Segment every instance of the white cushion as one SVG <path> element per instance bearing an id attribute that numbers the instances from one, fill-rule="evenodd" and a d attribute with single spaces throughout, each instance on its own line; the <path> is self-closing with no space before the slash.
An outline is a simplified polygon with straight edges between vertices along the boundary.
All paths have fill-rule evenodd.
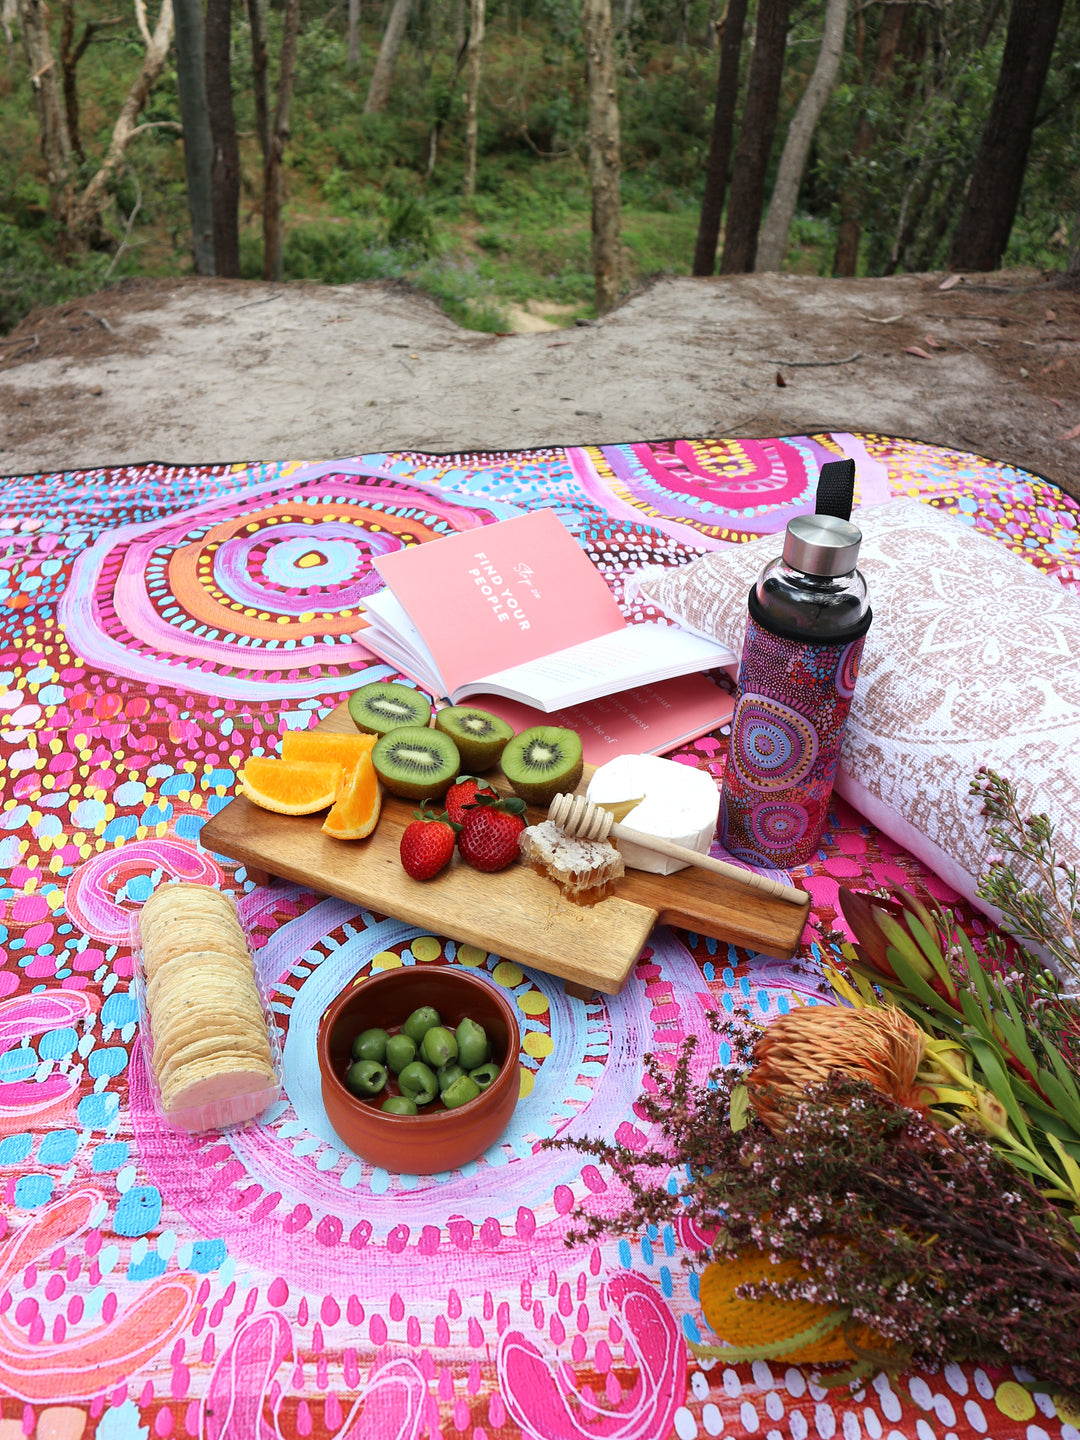
<path id="1" fill-rule="evenodd" d="M 1056 827 L 1061 859 L 1080 865 L 1080 599 L 1000 543 L 918 501 L 905 499 L 855 511 L 852 518 L 864 532 L 859 567 L 866 576 L 874 617 L 863 652 L 861 672 L 847 727 L 835 789 L 844 799 L 979 907 L 974 886 L 994 855 L 979 801 L 969 794 L 970 781 L 981 764 L 1007 775 L 1017 785 L 1023 814 L 1046 812 Z M 676 622 L 742 650 L 747 593 L 761 566 L 781 549 L 781 537 L 770 536 L 710 553 L 689 565 L 641 577 L 639 591 Z"/>

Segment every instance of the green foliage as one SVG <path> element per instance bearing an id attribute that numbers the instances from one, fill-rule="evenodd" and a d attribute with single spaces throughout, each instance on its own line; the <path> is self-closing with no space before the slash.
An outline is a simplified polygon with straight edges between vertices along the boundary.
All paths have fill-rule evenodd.
<path id="1" fill-rule="evenodd" d="M 464 79 L 456 69 L 453 0 L 426 0 L 415 8 L 387 110 L 379 115 L 362 114 L 386 12 L 364 6 L 359 68 L 348 69 L 343 7 L 330 0 L 306 0 L 298 50 L 286 173 L 286 274 L 312 279 L 409 278 L 470 324 L 503 325 L 505 304 L 547 303 L 588 314 L 591 293 L 584 64 L 578 0 L 496 0 L 489 7 L 480 96 L 477 194 L 468 210 L 460 202 L 464 155 Z M 893 72 L 885 82 L 873 73 L 884 6 L 852 7 L 841 78 L 816 133 L 785 264 L 798 273 L 829 274 L 842 198 L 858 194 L 862 225 L 861 274 L 942 266 L 996 82 L 1007 6 L 988 30 L 984 0 L 954 0 L 947 6 L 909 6 Z M 714 3 L 635 0 L 628 29 L 625 4 L 614 4 L 622 137 L 625 277 L 628 288 L 649 274 L 689 272 L 712 118 L 717 52 L 706 45 Z M 29 81 L 18 43 L 10 67 L 0 53 L 0 220 L 19 233 L 5 248 L 18 256 L 19 300 L 5 302 L 3 320 L 91 284 L 96 259 L 66 261 L 47 222 L 48 206 Z M 1061 268 L 1080 203 L 1080 12 L 1067 6 L 1036 130 L 1007 262 Z M 191 268 L 182 147 L 175 133 L 156 129 L 134 140 L 105 218 L 114 247 L 139 199 L 128 247 L 114 273 L 175 274 Z M 86 182 L 105 154 L 113 122 L 141 59 L 141 42 L 130 16 L 98 33 L 78 67 Z M 262 157 L 256 140 L 249 31 L 242 6 L 234 10 L 233 89 L 241 148 L 243 273 L 260 275 Z M 825 0 L 795 5 L 772 165 L 817 56 Z M 143 121 L 178 120 L 175 74 L 170 65 L 149 99 Z M 112 0 L 76 0 L 78 24 L 113 16 Z M 267 6 L 274 96 L 283 11 Z M 855 141 L 864 120 L 874 138 L 861 152 Z M 53 22 L 53 50 L 59 56 L 59 10 Z M 739 84 L 747 83 L 749 37 Z"/>
<path id="2" fill-rule="evenodd" d="M 101 289 L 109 262 L 108 256 L 98 254 L 82 257 L 67 264 L 60 263 L 50 254 L 49 231 L 43 227 L 39 237 L 0 219 L 0 334 L 11 330 L 32 308 L 52 305 Z"/>

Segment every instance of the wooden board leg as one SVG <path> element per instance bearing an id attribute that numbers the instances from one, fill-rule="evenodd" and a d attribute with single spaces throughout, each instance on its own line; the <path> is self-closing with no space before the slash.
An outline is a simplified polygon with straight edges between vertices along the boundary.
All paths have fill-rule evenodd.
<path id="1" fill-rule="evenodd" d="M 565 993 L 569 996 L 586 1002 L 596 998 L 597 992 L 594 987 L 564 979 Z"/>
<path id="2" fill-rule="evenodd" d="M 268 886 L 271 882 L 272 877 L 267 871 L 257 867 L 246 866 L 246 876 L 258 887 Z"/>

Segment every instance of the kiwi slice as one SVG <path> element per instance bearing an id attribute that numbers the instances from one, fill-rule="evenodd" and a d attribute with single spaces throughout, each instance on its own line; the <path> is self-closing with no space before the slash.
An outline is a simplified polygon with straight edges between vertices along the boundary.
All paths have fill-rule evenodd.
<path id="1" fill-rule="evenodd" d="M 448 734 L 458 747 L 464 767 L 471 772 L 479 773 L 493 766 L 498 760 L 506 744 L 513 736 L 514 730 L 507 722 L 484 710 L 462 706 L 453 706 L 437 710 L 435 717 L 435 728 Z"/>
<path id="2" fill-rule="evenodd" d="M 573 791 L 581 777 L 583 769 L 582 741 L 574 730 L 552 726 L 537 726 L 522 731 L 507 743 L 501 757 L 502 770 L 515 792 L 529 804 L 546 806 L 557 793 Z"/>
<path id="3" fill-rule="evenodd" d="M 427 726 L 430 720 L 432 707 L 426 696 L 416 690 L 401 684 L 389 682 L 372 682 L 357 689 L 349 698 L 348 705 L 350 716 L 360 731 L 382 735 L 402 726 L 420 727 Z"/>
<path id="4" fill-rule="evenodd" d="M 381 736 L 372 749 L 372 763 L 377 774 L 387 789 L 403 798 L 420 799 L 443 796 L 460 771 L 460 756 L 454 741 L 443 732 L 420 726 L 403 726 Z"/>

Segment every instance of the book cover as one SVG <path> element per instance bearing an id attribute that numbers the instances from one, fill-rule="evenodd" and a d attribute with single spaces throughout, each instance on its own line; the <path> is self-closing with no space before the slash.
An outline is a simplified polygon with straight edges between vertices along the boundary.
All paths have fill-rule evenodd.
<path id="1" fill-rule="evenodd" d="M 626 622 L 604 579 L 552 510 L 538 510 L 516 518 L 378 557 L 374 565 L 423 639 L 449 695 L 466 684 L 626 627 Z"/>

